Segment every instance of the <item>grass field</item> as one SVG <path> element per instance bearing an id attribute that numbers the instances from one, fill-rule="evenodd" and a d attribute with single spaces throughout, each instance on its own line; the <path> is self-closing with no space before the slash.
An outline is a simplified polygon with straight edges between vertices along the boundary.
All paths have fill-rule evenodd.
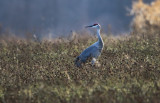
<path id="1" fill-rule="evenodd" d="M 122 36 L 118 38 L 114 37 L 104 36 L 103 38 L 105 45 L 102 53 L 99 59 L 101 65 L 98 67 L 92 67 L 89 61 L 81 68 L 74 67 L 74 61 L 77 56 L 87 47 L 97 40 L 93 38 L 83 39 L 75 41 L 69 41 L 67 42 L 63 41 L 59 43 L 58 42 L 42 41 L 41 43 L 37 42 L 22 40 L 18 39 L 8 40 L 1 39 L 0 42 L 0 102 L 3 103 L 160 103 L 160 36 L 154 35 L 150 36 Z"/>

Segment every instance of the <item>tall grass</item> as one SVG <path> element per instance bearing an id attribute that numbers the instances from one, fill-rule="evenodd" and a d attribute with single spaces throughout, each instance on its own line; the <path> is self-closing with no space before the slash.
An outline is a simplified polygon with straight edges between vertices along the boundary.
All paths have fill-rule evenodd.
<path id="1" fill-rule="evenodd" d="M 81 40 L 75 39 L 77 41 L 71 40 L 60 42 L 52 42 L 48 41 L 36 42 L 17 39 L 11 40 L 0 40 L 0 102 L 5 103 L 117 103 L 147 103 L 152 102 L 158 103 L 160 99 L 160 39 L 159 35 L 151 36 L 128 36 L 124 38 L 123 36 L 118 38 L 105 36 L 103 37 L 105 45 L 101 57 L 98 59 L 102 66 L 98 67 L 94 67 L 90 65 L 90 61 L 84 64 L 82 68 L 78 68 L 74 66 L 74 62 L 75 58 L 79 55 L 81 51 L 97 40 L 93 38 L 88 38 L 88 40 L 81 38 Z"/>

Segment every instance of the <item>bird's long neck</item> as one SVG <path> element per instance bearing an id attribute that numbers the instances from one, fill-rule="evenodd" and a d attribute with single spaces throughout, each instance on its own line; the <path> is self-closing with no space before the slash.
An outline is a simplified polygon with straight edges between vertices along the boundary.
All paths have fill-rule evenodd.
<path id="1" fill-rule="evenodd" d="M 97 31 L 98 41 L 103 48 L 103 42 L 102 38 L 100 34 L 100 29 L 98 27 Z"/>

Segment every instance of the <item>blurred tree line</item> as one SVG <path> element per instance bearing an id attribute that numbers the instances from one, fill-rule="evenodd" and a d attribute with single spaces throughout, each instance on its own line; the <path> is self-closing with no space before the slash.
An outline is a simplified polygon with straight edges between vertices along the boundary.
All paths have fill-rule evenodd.
<path id="1" fill-rule="evenodd" d="M 62 0 L 30 0 L 0 0 L 0 23 L 3 27 L 12 29 L 12 31 L 35 31 L 33 30 L 42 31 L 47 31 L 45 30 L 51 31 L 58 34 L 62 33 L 63 34 L 72 30 L 78 30 L 82 29 L 82 25 L 83 26 L 97 22 L 101 24 L 105 29 L 103 30 L 107 30 L 107 28 L 108 24 L 112 26 L 112 30 L 117 31 L 126 31 L 130 28 L 128 26 L 131 19 L 131 18 L 126 15 L 127 11 L 126 8 L 131 6 L 132 1 L 130 0 Z"/>
<path id="2" fill-rule="evenodd" d="M 79 30 L 83 28 L 83 26 L 94 23 L 96 22 L 101 24 L 103 28 L 102 28 L 104 32 L 108 32 L 108 26 L 109 26 L 111 30 L 118 33 L 122 32 L 126 32 L 130 31 L 130 23 L 132 22 L 132 25 L 137 31 L 143 28 L 143 31 L 148 30 L 147 28 L 150 28 L 149 24 L 150 25 L 155 25 L 151 27 L 158 28 L 159 18 L 159 5 L 159 0 L 154 1 L 152 0 L 137 1 L 129 0 L 73 0 L 37 0 L 0 0 L 0 27 L 1 29 L 6 28 L 10 29 L 14 32 L 24 32 L 31 31 L 35 32 L 39 34 L 45 31 L 46 32 L 51 32 L 54 34 L 65 34 L 69 33 L 74 30 Z M 127 8 L 131 8 L 132 7 L 131 13 L 133 16 L 133 22 L 132 20 L 132 16 L 128 16 L 127 13 L 128 13 Z"/>

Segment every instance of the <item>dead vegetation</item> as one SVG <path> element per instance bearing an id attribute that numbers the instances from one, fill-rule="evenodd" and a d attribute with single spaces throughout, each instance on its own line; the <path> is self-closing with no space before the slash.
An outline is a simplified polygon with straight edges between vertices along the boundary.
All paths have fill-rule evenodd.
<path id="1" fill-rule="evenodd" d="M 159 30 L 160 26 L 160 0 L 156 0 L 151 2 L 151 4 L 146 4 L 141 0 L 137 0 L 139 1 L 134 2 L 132 6 L 131 15 L 134 15 L 134 18 L 132 24 L 134 33 L 135 31 L 137 35 L 138 33 L 139 35 L 143 33 L 148 33 L 146 34 L 150 33 L 150 35 L 154 35 L 160 32 L 160 28 Z"/>

